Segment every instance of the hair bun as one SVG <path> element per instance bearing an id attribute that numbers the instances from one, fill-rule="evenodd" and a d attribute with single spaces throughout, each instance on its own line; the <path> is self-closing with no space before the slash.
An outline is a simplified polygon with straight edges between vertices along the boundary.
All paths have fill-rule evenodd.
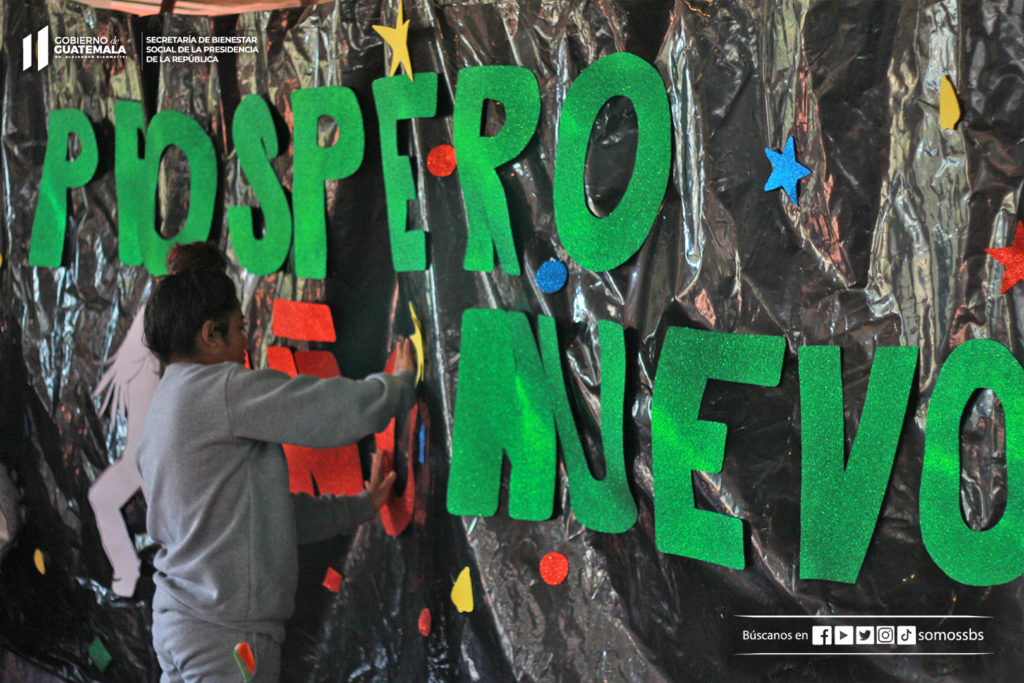
<path id="1" fill-rule="evenodd" d="M 168 254 L 166 261 L 167 272 L 172 275 L 185 272 L 225 272 L 227 267 L 227 260 L 223 253 L 211 242 L 197 242 L 175 245 Z"/>

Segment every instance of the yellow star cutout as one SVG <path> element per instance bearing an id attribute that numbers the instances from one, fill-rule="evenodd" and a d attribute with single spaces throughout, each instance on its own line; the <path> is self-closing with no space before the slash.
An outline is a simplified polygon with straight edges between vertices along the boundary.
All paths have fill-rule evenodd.
<path id="1" fill-rule="evenodd" d="M 392 59 L 389 76 L 394 76 L 400 63 L 410 79 L 414 81 L 407 41 L 408 37 L 409 20 L 403 20 L 403 5 L 399 1 L 398 15 L 395 27 L 373 25 L 374 30 L 385 40 L 392 50 Z"/>

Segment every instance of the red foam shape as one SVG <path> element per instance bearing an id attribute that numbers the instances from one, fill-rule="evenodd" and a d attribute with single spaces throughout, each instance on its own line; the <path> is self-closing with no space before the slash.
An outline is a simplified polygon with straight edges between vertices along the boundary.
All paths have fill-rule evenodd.
<path id="1" fill-rule="evenodd" d="M 314 495 L 313 477 L 320 494 L 349 495 L 357 495 L 364 489 L 362 468 L 360 462 L 358 447 L 354 444 L 345 447 L 320 449 L 285 444 L 284 449 L 288 462 L 290 491 L 294 493 L 303 492 Z"/>
<path id="2" fill-rule="evenodd" d="M 567 559 L 563 554 L 556 552 L 550 552 L 542 558 L 540 565 L 540 573 L 543 580 L 550 585 L 559 585 L 566 579 L 569 569 L 569 563 Z"/>
<path id="3" fill-rule="evenodd" d="M 432 627 L 432 616 L 431 612 L 428 608 L 424 608 L 419 615 L 418 625 L 418 629 L 421 635 L 425 637 L 430 635 Z"/>
<path id="4" fill-rule="evenodd" d="M 321 378 L 339 377 L 340 372 L 336 357 L 330 351 L 295 351 L 294 356 L 294 362 L 299 374 L 312 375 Z"/>
<path id="5" fill-rule="evenodd" d="M 341 583 L 344 576 L 332 568 L 328 567 L 323 583 L 324 586 L 333 592 L 337 593 L 340 589 Z"/>
<path id="6" fill-rule="evenodd" d="M 267 350 L 267 363 L 269 368 L 283 372 L 293 377 L 298 373 L 293 355 L 291 350 L 285 347 L 277 346 L 270 346 Z"/>
<path id="7" fill-rule="evenodd" d="M 442 144 L 433 148 L 429 153 L 427 159 L 427 169 L 433 175 L 439 177 L 446 177 L 452 174 L 457 166 L 455 150 L 451 145 L 446 144 Z"/>
<path id="8" fill-rule="evenodd" d="M 273 303 L 273 318 L 272 331 L 275 336 L 293 339 L 320 342 L 332 342 L 337 341 L 330 309 L 326 304 L 294 301 L 283 299 L 275 299 Z"/>
<path id="9" fill-rule="evenodd" d="M 414 457 L 415 431 L 418 414 L 418 404 L 415 404 L 407 416 L 408 432 L 406 447 L 408 464 L 405 486 L 401 496 L 396 496 L 393 489 L 388 500 L 379 512 L 383 526 L 389 535 L 396 536 L 402 533 L 410 523 L 414 511 L 415 495 Z M 386 474 L 394 469 L 394 455 L 396 451 L 395 426 L 396 420 L 393 418 L 382 432 L 375 435 L 376 446 L 383 460 L 383 472 Z M 385 365 L 385 372 L 389 373 L 393 372 L 397 350 L 397 346 Z"/>
<path id="10" fill-rule="evenodd" d="M 315 495 L 313 478 L 321 494 L 355 495 L 363 491 L 363 478 L 358 449 L 355 444 L 338 448 L 318 449 L 285 444 L 284 449 L 288 462 L 290 491 L 294 493 L 304 492 L 310 495 Z M 336 360 L 330 352 L 310 351 L 293 353 L 285 347 L 272 346 L 267 349 L 268 367 L 284 372 L 292 377 L 301 372 L 323 378 L 338 376 L 339 372 Z"/>
<path id="11" fill-rule="evenodd" d="M 1001 289 L 1001 293 L 1005 293 L 1016 284 L 1024 278 L 1024 222 L 1018 221 L 1013 242 L 1010 246 L 1002 248 L 986 248 L 985 251 L 996 260 L 1004 265 L 1004 271 Z"/>

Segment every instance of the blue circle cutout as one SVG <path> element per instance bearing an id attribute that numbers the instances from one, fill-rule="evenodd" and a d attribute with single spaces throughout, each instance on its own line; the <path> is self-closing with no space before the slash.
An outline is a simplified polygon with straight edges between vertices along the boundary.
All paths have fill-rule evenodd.
<path id="1" fill-rule="evenodd" d="M 546 293 L 554 293 L 561 289 L 564 285 L 567 279 L 567 270 L 564 264 L 555 259 L 548 259 L 538 270 L 536 274 L 536 281 L 539 288 Z"/>

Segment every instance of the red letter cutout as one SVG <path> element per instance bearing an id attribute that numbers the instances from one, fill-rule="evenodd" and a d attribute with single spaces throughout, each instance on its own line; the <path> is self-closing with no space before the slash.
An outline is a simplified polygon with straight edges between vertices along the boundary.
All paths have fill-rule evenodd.
<path id="1" fill-rule="evenodd" d="M 365 489 L 357 445 L 353 445 L 337 448 L 319 449 L 289 445 L 284 446 L 289 468 L 290 491 L 314 494 L 314 479 L 321 494 L 355 495 Z M 408 462 L 405 486 L 401 496 L 396 496 L 393 491 L 388 501 L 380 511 L 381 520 L 388 534 L 394 536 L 401 534 L 409 524 L 413 514 L 416 484 L 413 467 L 414 453 L 417 449 L 416 430 L 420 409 L 417 403 L 407 415 L 408 435 L 406 446 Z M 341 376 L 336 359 L 329 351 L 292 351 L 285 347 L 272 346 L 267 349 L 268 367 L 284 372 L 290 376 L 305 374 L 326 378 Z M 314 330 L 334 330 L 328 306 L 304 304 L 277 299 L 274 303 L 274 315 L 287 310 L 289 317 L 287 324 L 279 327 L 275 318 L 275 334 L 286 329 L 294 334 L 301 332 L 307 336 L 319 336 Z M 394 469 L 396 451 L 395 422 L 393 418 L 384 431 L 374 436 L 383 461 L 385 474 Z M 394 352 L 386 365 L 385 372 L 393 372 L 395 357 Z M 307 321 L 299 320 L 300 314 L 317 319 Z"/>
<path id="2" fill-rule="evenodd" d="M 284 446 L 289 468 L 290 491 L 314 494 L 313 478 L 321 494 L 355 495 L 363 491 L 363 479 L 357 445 L 353 444 L 339 448 L 319 449 L 289 445 Z M 284 372 L 293 377 L 298 374 L 307 374 L 323 378 L 340 376 L 336 358 L 328 351 L 298 351 L 294 353 L 286 347 L 273 346 L 267 349 L 268 367 Z M 334 329 L 329 307 L 304 308 L 305 312 L 320 319 L 310 322 L 306 329 Z M 283 309 L 294 311 L 303 309 L 279 307 L 278 303 L 285 300 L 275 300 L 275 313 Z"/>
<path id="3" fill-rule="evenodd" d="M 380 510 L 381 520 L 388 534 L 394 536 L 401 534 L 409 524 L 413 514 L 415 497 L 415 481 L 413 465 L 416 424 L 418 420 L 418 402 L 407 415 L 408 430 L 407 451 L 408 464 L 405 486 L 401 497 L 396 496 L 393 489 L 388 500 Z M 377 448 L 383 459 L 384 473 L 390 472 L 395 467 L 394 458 L 396 453 L 395 424 L 397 419 L 393 418 L 383 432 L 378 433 L 375 437 Z M 385 372 L 392 373 L 395 362 L 395 352 L 393 352 L 386 365 Z"/>

